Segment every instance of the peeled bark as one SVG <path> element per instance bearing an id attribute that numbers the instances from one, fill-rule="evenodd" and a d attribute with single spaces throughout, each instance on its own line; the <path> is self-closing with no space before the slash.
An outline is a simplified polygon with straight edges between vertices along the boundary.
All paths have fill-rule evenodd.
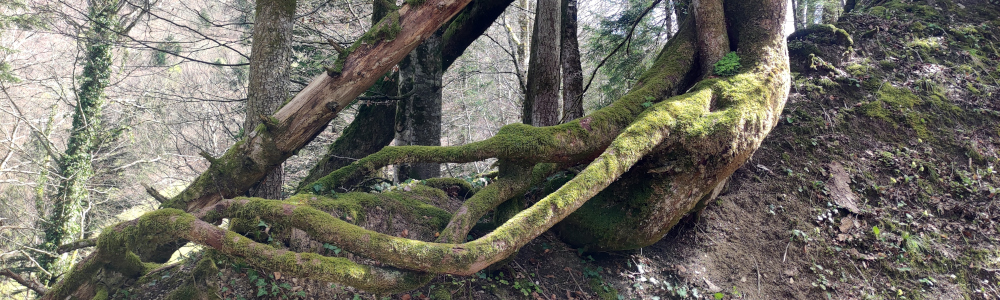
<path id="1" fill-rule="evenodd" d="M 290 67 L 292 34 L 296 4 L 296 0 L 257 0 L 252 40 L 249 73 L 248 97 L 246 105 L 246 117 L 243 124 L 244 132 L 252 131 L 261 124 L 261 120 L 274 113 L 289 96 L 288 77 Z M 271 199 L 280 199 L 282 195 L 283 175 L 281 163 L 272 168 L 262 180 L 250 188 L 248 195 Z"/>
<path id="2" fill-rule="evenodd" d="M 535 22 L 532 36 L 527 81 L 527 91 L 524 102 L 522 118 L 522 123 L 537 126 L 551 126 L 559 123 L 560 48 L 559 44 L 561 34 L 560 27 L 561 19 L 560 0 L 538 0 L 536 11 Z"/>
<path id="3" fill-rule="evenodd" d="M 584 112 L 583 105 L 583 78 L 577 32 L 577 0 L 562 0 L 561 43 L 562 91 L 563 106 L 561 119 L 563 123 L 582 117 Z"/>

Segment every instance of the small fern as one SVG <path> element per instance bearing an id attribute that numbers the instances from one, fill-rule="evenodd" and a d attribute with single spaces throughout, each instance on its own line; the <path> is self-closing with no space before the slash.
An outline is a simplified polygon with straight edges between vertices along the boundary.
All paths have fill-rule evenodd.
<path id="1" fill-rule="evenodd" d="M 740 60 L 739 56 L 734 52 L 730 52 L 727 54 L 715 64 L 713 72 L 715 75 L 722 76 L 731 76 L 735 75 L 739 72 L 741 67 Z"/>

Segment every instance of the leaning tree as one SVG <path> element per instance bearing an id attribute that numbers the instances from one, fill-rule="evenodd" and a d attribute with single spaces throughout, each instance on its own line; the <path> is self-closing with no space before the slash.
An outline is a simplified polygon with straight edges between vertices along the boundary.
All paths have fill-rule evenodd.
<path id="1" fill-rule="evenodd" d="M 417 288 L 439 273 L 470 275 L 506 258 L 550 228 L 569 244 L 599 251 L 630 249 L 649 245 L 660 239 L 681 217 L 717 195 L 727 178 L 747 161 L 776 122 L 789 91 L 788 57 L 782 32 L 786 8 L 784 0 L 692 0 L 692 13 L 633 88 L 611 105 L 571 122 L 545 128 L 513 123 L 502 128 L 493 138 L 460 146 L 390 146 L 302 186 L 298 194 L 285 200 L 238 197 L 313 139 L 339 113 L 425 39 L 447 23 L 443 38 L 482 30 L 484 19 L 468 18 L 470 0 L 414 0 L 390 13 L 352 46 L 340 51 L 337 62 L 254 130 L 219 158 L 204 154 L 211 166 L 174 198 L 159 197 L 162 208 L 103 230 L 94 243 L 94 251 L 44 295 L 44 299 L 91 298 L 115 289 L 109 278 L 139 278 L 160 267 L 180 246 L 193 241 L 220 255 L 239 258 L 252 266 L 292 276 L 341 283 L 374 292 L 397 292 Z M 445 193 L 418 187 L 381 194 L 343 193 L 384 166 L 407 163 L 463 163 L 497 158 L 494 183 L 475 192 L 458 206 L 439 205 L 432 198 Z M 262 220 L 270 225 L 273 236 L 286 232 L 288 236 L 336 245 L 353 254 L 352 259 L 281 248 L 280 243 L 257 241 L 217 225 L 225 218 Z M 439 234 L 417 236 L 392 232 L 394 219 L 373 217 L 390 206 L 402 211 L 396 216 L 415 215 L 414 220 L 439 220 L 423 223 Z M 466 237 L 476 222 L 492 210 L 503 222 L 483 236 L 466 242 Z M 558 186 L 529 206 L 511 205 L 531 187 L 541 184 Z M 737 56 L 740 68 L 723 76 L 712 73 L 715 66 L 735 66 Z M 571 168 L 575 174 L 553 183 L 551 175 Z"/>

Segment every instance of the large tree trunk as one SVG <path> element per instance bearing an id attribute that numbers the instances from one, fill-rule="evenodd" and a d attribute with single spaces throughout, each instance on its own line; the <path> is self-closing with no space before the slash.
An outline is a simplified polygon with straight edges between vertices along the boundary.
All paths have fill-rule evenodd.
<path id="1" fill-rule="evenodd" d="M 89 28 L 82 39 L 85 51 L 84 66 L 76 96 L 76 100 L 70 137 L 64 154 L 57 161 L 61 179 L 52 209 L 45 219 L 43 241 L 39 248 L 52 254 L 57 247 L 69 241 L 83 238 L 82 233 L 86 230 L 87 222 L 84 212 L 84 205 L 89 199 L 89 192 L 86 186 L 88 181 L 94 174 L 92 163 L 92 156 L 98 142 L 104 134 L 101 122 L 101 113 L 105 100 L 105 91 L 111 75 L 112 50 L 116 35 L 119 5 L 118 1 L 91 1 L 88 7 Z M 56 274 L 59 258 L 40 253 L 36 258 L 41 268 Z M 51 285 L 50 278 L 44 276 L 47 272 L 39 272 L 43 283 Z"/>
<path id="2" fill-rule="evenodd" d="M 522 123 L 537 126 L 551 126 L 559 123 L 560 49 L 559 43 L 561 35 L 560 27 L 561 19 L 560 0 L 538 0 L 536 9 L 535 22 L 531 42 L 527 82 L 527 89 L 522 114 Z"/>
<path id="3" fill-rule="evenodd" d="M 770 130 L 776 124 L 784 105 L 790 85 L 787 54 L 783 32 L 783 23 L 786 12 L 785 0 L 766 0 L 756 1 L 726 0 L 725 5 L 726 20 L 739 20 L 729 26 L 737 52 L 749 70 L 727 79 L 710 79 L 697 86 L 681 97 L 701 98 L 698 102 L 703 106 L 702 119 L 713 124 L 730 124 L 712 129 L 682 125 L 675 128 L 680 131 L 656 147 L 656 150 L 621 176 L 617 181 L 596 195 L 555 228 L 563 240 L 571 244 L 597 251 L 633 249 L 650 245 L 661 239 L 683 216 L 702 203 L 709 201 L 718 195 L 727 178 L 750 157 Z M 672 101 L 667 100 L 646 113 L 651 117 L 665 117 L 655 112 L 656 107 Z M 754 100 L 747 99 L 732 101 L 743 97 L 750 94 Z M 674 39 L 692 39 L 679 35 Z M 697 136 L 694 140 L 684 137 Z M 671 109 L 681 109 L 679 105 Z"/>
<path id="4" fill-rule="evenodd" d="M 577 0 L 562 0 L 561 56 L 562 80 L 562 92 L 563 106 L 561 119 L 563 123 L 582 117 L 584 113 L 583 104 L 583 78 L 578 39 L 577 32 L 578 25 L 577 14 Z"/>
<path id="5" fill-rule="evenodd" d="M 253 30 L 249 75 L 248 97 L 246 105 L 246 117 L 243 124 L 245 134 L 252 131 L 266 118 L 276 112 L 289 96 L 288 75 L 292 50 L 291 46 L 296 0 L 256 0 L 256 14 Z M 248 190 L 249 196 L 271 199 L 280 199 L 282 195 L 283 175 L 282 166 L 279 164 L 266 173 L 266 177 Z"/>
<path id="6" fill-rule="evenodd" d="M 429 146 L 439 146 L 441 137 L 442 81 L 443 74 L 441 45 L 442 33 L 439 31 L 428 38 L 404 59 L 400 63 L 400 94 L 411 94 L 398 103 L 396 117 L 396 146 L 414 145 Z M 395 181 L 400 182 L 409 178 L 416 179 L 426 179 L 440 176 L 440 164 L 434 163 L 415 163 L 396 165 Z"/>

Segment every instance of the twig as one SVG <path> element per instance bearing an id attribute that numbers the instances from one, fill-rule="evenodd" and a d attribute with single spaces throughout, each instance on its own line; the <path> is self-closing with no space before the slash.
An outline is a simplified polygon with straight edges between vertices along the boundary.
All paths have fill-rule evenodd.
<path id="1" fill-rule="evenodd" d="M 648 7 L 643 11 L 632 25 L 628 33 L 623 41 L 618 44 L 614 50 L 610 53 L 596 66 L 591 75 L 586 85 L 580 94 L 580 98 L 585 94 L 591 85 L 595 77 L 598 70 L 606 63 L 608 59 L 612 56 L 624 45 L 631 40 L 631 38 L 637 26 L 646 15 L 654 8 L 659 4 L 661 0 L 656 0 Z"/>
<path id="2" fill-rule="evenodd" d="M 0 275 L 4 275 L 16 281 L 22 285 L 32 290 L 41 295 L 44 295 L 48 290 L 42 285 L 34 280 L 26 279 L 15 273 L 7 269 L 2 269 L 4 270 L 0 270 Z"/>
<path id="3" fill-rule="evenodd" d="M 95 246 L 97 242 L 96 239 L 83 239 L 59 246 L 56 250 L 60 254 L 79 249 L 84 248 Z"/>
<path id="4" fill-rule="evenodd" d="M 161 203 L 165 203 L 169 201 L 169 199 L 147 184 L 142 182 L 142 186 L 145 188 L 146 192 L 156 200 Z"/>
<path id="5" fill-rule="evenodd" d="M 786 247 L 784 251 L 783 258 L 782 262 L 785 263 L 787 258 L 787 252 L 791 242 L 791 240 L 790 240 Z"/>

